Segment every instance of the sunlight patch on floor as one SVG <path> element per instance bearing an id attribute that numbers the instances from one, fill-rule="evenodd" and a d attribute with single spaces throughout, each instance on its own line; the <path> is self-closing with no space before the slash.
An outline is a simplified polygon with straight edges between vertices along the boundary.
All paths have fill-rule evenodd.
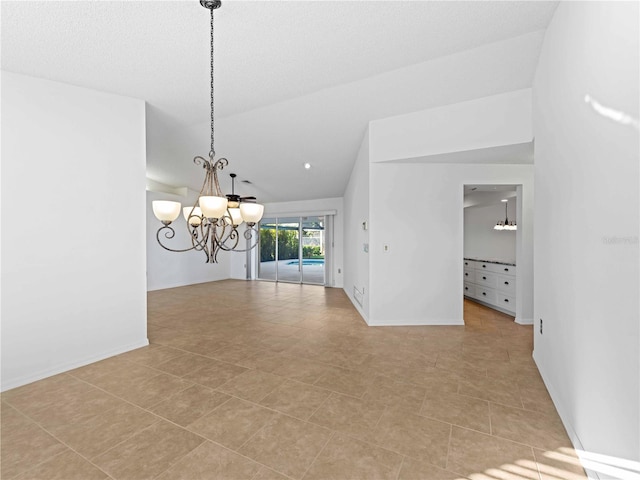
<path id="1" fill-rule="evenodd" d="M 611 478 L 623 480 L 640 480 L 640 462 L 581 450 L 576 450 L 579 457 L 584 468 L 597 472 L 601 478 Z"/>

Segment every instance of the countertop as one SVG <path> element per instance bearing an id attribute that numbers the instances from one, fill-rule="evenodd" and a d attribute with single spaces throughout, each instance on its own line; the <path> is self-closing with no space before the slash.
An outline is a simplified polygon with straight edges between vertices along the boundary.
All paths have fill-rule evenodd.
<path id="1" fill-rule="evenodd" d="M 516 266 L 516 264 L 514 263 L 504 261 L 496 260 L 481 259 L 475 258 L 464 258 L 464 260 L 475 261 L 485 263 L 490 263 L 504 265 L 512 266 Z"/>

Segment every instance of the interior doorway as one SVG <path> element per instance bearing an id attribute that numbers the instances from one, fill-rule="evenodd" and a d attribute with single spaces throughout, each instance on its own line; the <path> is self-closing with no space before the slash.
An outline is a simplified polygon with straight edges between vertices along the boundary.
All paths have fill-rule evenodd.
<path id="1" fill-rule="evenodd" d="M 262 219 L 259 226 L 258 273 L 258 279 L 280 282 L 297 283 L 324 285 L 326 277 L 325 261 L 326 253 L 325 216 L 301 216 L 299 217 L 275 217 Z"/>
<path id="2" fill-rule="evenodd" d="M 483 306 L 483 311 L 489 312 L 496 311 L 514 317 L 516 316 L 517 298 L 518 242 L 519 238 L 518 223 L 520 221 L 518 185 L 483 185 L 464 185 L 463 264 L 463 277 L 464 319 L 467 324 L 469 312 L 477 308 L 475 305 Z"/>

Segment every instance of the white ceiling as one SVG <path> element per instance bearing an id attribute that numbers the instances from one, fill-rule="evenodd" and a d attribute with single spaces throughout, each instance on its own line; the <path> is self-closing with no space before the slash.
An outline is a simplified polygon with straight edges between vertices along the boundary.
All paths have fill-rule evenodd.
<path id="1" fill-rule="evenodd" d="M 464 208 L 475 207 L 480 207 L 492 205 L 501 204 L 502 199 L 515 200 L 517 194 L 515 185 L 464 185 Z"/>
<path id="2" fill-rule="evenodd" d="M 234 171 L 254 182 L 262 200 L 275 201 L 341 196 L 369 120 L 531 86 L 543 32 L 556 8 L 557 2 L 500 1 L 496 2 L 408 1 L 253 1 L 223 0 L 223 7 L 215 12 L 216 38 L 216 84 L 217 151 L 230 159 Z M 151 178 L 175 185 L 198 187 L 201 171 L 190 165 L 191 157 L 208 152 L 209 82 L 208 12 L 195 0 L 180 1 L 2 2 L 2 69 L 147 100 L 148 104 L 148 171 Z M 305 160 L 314 165 L 310 172 L 301 168 Z"/>

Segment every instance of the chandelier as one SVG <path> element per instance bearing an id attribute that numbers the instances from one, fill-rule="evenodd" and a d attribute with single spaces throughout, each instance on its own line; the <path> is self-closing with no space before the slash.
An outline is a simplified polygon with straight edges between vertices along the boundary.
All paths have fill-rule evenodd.
<path id="1" fill-rule="evenodd" d="M 515 221 L 509 222 L 507 212 L 508 200 L 506 199 L 500 200 L 505 203 L 505 218 L 504 222 L 500 221 L 494 226 L 494 230 L 503 231 L 512 231 L 517 230 L 517 226 Z"/>
<path id="2" fill-rule="evenodd" d="M 227 251 L 245 252 L 254 248 L 257 244 L 257 232 L 255 226 L 262 218 L 264 206 L 257 203 L 255 197 L 241 197 L 235 193 L 235 174 L 230 174 L 232 181 L 232 194 L 223 195 L 218 180 L 218 172 L 229 164 L 226 158 L 215 158 L 214 135 L 214 10 L 221 6 L 221 0 L 200 0 L 201 5 L 210 10 L 210 122 L 211 127 L 210 150 L 207 158 L 196 156 L 193 161 L 205 170 L 205 178 L 197 199 L 194 205 L 182 208 L 181 203 L 172 201 L 152 201 L 154 216 L 163 223 L 156 233 L 157 240 L 161 247 L 171 252 L 204 251 L 207 263 L 217 263 L 217 256 L 220 250 Z M 185 219 L 191 243 L 190 247 L 179 249 L 169 248 L 162 240 L 171 240 L 176 234 L 171 224 L 180 216 L 181 210 Z M 241 248 L 238 228 L 244 221 L 246 225 L 242 235 L 246 241 L 245 248 Z"/>

